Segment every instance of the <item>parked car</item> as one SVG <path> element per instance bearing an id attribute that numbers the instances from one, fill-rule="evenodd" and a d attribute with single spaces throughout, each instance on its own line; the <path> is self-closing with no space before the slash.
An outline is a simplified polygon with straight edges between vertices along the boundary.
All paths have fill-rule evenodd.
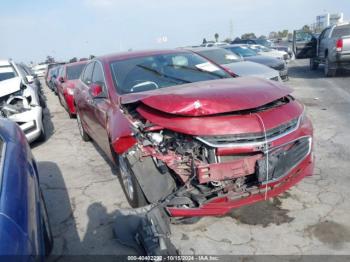
<path id="1" fill-rule="evenodd" d="M 320 64 L 324 64 L 324 74 L 328 77 L 332 77 L 336 75 L 337 70 L 343 68 L 350 69 L 350 24 L 345 24 L 325 28 L 317 39 L 312 33 L 301 31 L 294 31 L 293 50 L 297 59 L 304 58 L 310 58 L 310 70 L 317 70 Z"/>
<path id="2" fill-rule="evenodd" d="M 23 133 L 15 123 L 0 117 L 0 146 L 1 154 L 0 195 L 0 255 L 4 261 L 44 261 L 46 255 L 51 252 L 53 245 L 53 239 L 44 200 L 39 185 L 39 176 L 37 166 L 25 137 Z"/>
<path id="3" fill-rule="evenodd" d="M 57 92 L 59 100 L 61 104 L 67 111 L 71 119 L 75 116 L 76 112 L 74 104 L 74 90 L 79 78 L 82 71 L 87 62 L 86 59 L 82 61 L 63 65 L 62 68 L 61 73 L 58 78 L 57 82 Z"/>
<path id="4" fill-rule="evenodd" d="M 21 66 L 15 63 L 11 60 L 0 60 L 0 113 L 2 117 L 5 117 L 16 122 L 24 132 L 29 142 L 36 140 L 44 141 L 46 136 L 43 121 L 43 110 L 42 106 L 44 102 L 41 101 L 38 87 L 32 84 L 32 76 L 26 76 Z"/>
<path id="5" fill-rule="evenodd" d="M 273 44 L 270 40 L 264 39 L 241 39 L 237 38 L 230 43 L 232 44 L 240 44 L 257 45 L 261 45 L 267 47 L 272 47 L 273 45 Z"/>
<path id="6" fill-rule="evenodd" d="M 252 76 L 259 77 L 276 81 L 280 81 L 279 72 L 264 65 L 253 62 L 247 61 L 243 61 L 241 57 L 226 49 L 211 47 L 213 48 L 186 48 L 189 50 L 197 54 L 202 56 L 207 59 L 216 64 L 219 65 L 234 77 L 241 76 Z"/>
<path id="7" fill-rule="evenodd" d="M 213 41 L 209 41 L 200 45 L 202 47 L 215 47 L 228 45 L 228 43 L 224 42 L 217 42 Z"/>
<path id="8" fill-rule="evenodd" d="M 280 83 L 257 78 L 233 78 L 226 72 L 205 58 L 185 50 L 158 50 L 152 51 L 127 52 L 95 58 L 87 64 L 75 89 L 75 98 L 78 127 L 83 140 L 87 142 L 90 138 L 115 162 L 120 175 L 120 180 L 127 199 L 133 208 L 160 201 L 167 209 L 169 216 L 184 217 L 225 214 L 233 208 L 245 205 L 278 195 L 288 189 L 306 176 L 312 174 L 313 166 L 312 148 L 313 134 L 311 122 L 305 114 L 304 106 L 291 96 L 292 90 Z"/>
<path id="9" fill-rule="evenodd" d="M 260 45 L 249 45 L 249 48 L 253 49 L 255 51 L 259 54 L 261 55 L 273 57 L 279 59 L 281 59 L 287 62 L 289 58 L 288 52 L 276 50 Z"/>
<path id="10" fill-rule="evenodd" d="M 45 81 L 47 85 L 48 86 L 49 86 L 49 82 L 52 76 L 52 72 L 54 71 L 50 70 L 60 65 L 66 64 L 63 62 L 54 62 L 56 63 L 51 63 L 47 65 L 47 68 L 45 76 Z"/>
<path id="11" fill-rule="evenodd" d="M 41 64 L 37 65 L 33 67 L 32 68 L 32 69 L 37 76 L 40 77 L 44 77 L 46 75 L 47 67 L 49 65 L 45 64 Z"/>
<path id="12" fill-rule="evenodd" d="M 59 79 L 60 76 L 63 76 L 63 69 L 64 69 L 63 65 L 58 65 L 56 73 L 54 78 L 53 76 L 51 83 L 52 81 L 52 90 L 57 96 L 57 88 L 59 84 L 60 84 L 58 79 Z"/>
<path id="13" fill-rule="evenodd" d="M 284 60 L 278 59 L 272 57 L 261 55 L 258 54 L 258 53 L 251 49 L 246 45 L 230 45 L 228 46 L 224 46 L 223 48 L 227 49 L 235 53 L 243 58 L 244 60 L 259 63 L 267 66 L 279 71 L 280 76 L 282 80 L 288 80 L 288 69 L 286 64 Z"/>
<path id="14" fill-rule="evenodd" d="M 55 81 L 56 79 L 58 74 L 59 66 L 54 66 L 56 67 L 52 67 L 49 71 L 47 77 L 47 85 L 53 92 L 54 90 Z"/>
<path id="15" fill-rule="evenodd" d="M 272 48 L 276 50 L 282 51 L 286 52 L 289 56 L 289 58 L 290 60 L 293 56 L 293 52 L 291 48 L 292 47 L 281 45 L 274 45 Z"/>

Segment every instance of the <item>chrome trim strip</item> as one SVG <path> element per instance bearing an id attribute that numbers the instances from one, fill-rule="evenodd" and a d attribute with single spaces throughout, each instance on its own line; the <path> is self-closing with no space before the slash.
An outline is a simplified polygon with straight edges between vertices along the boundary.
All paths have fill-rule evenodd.
<path id="1" fill-rule="evenodd" d="M 300 127 L 300 124 L 304 115 L 304 109 L 302 113 L 299 117 L 298 120 L 298 121 L 295 127 L 287 132 L 268 139 L 267 140 L 267 141 L 254 142 L 236 143 L 232 143 L 222 144 L 212 143 L 207 141 L 201 137 L 197 136 L 195 136 L 196 139 L 207 145 L 211 147 L 218 148 L 236 148 L 250 146 L 261 146 L 274 141 L 285 136 L 290 134 L 295 131 Z"/>
<path id="2" fill-rule="evenodd" d="M 1 195 L 2 187 L 2 180 L 4 169 L 4 163 L 6 155 L 7 144 L 2 137 L 0 137 L 3 142 L 3 146 L 1 154 L 0 169 L 0 193 Z"/>

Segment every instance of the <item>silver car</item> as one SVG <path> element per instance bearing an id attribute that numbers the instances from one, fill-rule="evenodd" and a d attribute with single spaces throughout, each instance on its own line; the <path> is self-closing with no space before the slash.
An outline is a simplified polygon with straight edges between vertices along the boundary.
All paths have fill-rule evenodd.
<path id="1" fill-rule="evenodd" d="M 263 78 L 276 81 L 281 81 L 281 79 L 278 71 L 271 68 L 267 66 L 253 62 L 247 61 L 243 61 L 243 59 L 234 53 L 228 50 L 215 47 L 210 48 L 192 48 L 188 49 L 197 54 L 202 56 L 219 65 L 225 69 L 233 76 L 251 76 Z"/>
<path id="2" fill-rule="evenodd" d="M 45 130 L 43 122 L 43 110 L 40 97 L 39 88 L 34 84 L 32 76 L 26 74 L 22 67 L 10 60 L 0 60 L 0 112 L 1 116 L 9 119 L 17 123 L 25 134 L 28 142 L 32 142 L 35 140 L 45 140 Z"/>

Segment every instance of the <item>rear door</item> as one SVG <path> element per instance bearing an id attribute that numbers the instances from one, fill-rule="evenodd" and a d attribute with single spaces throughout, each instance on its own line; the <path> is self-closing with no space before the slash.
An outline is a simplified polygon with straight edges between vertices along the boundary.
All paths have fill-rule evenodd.
<path id="1" fill-rule="evenodd" d="M 295 30 L 293 36 L 293 49 L 296 59 L 308 58 L 312 58 L 316 56 L 317 40 L 311 33 L 300 30 Z"/>

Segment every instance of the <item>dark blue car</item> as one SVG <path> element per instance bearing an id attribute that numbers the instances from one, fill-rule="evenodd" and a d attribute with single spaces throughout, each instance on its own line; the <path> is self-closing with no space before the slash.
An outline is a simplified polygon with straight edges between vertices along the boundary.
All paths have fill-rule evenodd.
<path id="1" fill-rule="evenodd" d="M 49 254 L 53 245 L 52 237 L 44 200 L 39 185 L 39 177 L 36 163 L 33 157 L 29 146 L 23 133 L 15 123 L 0 117 L 0 222 L 0 261 L 13 261 L 13 257 L 17 261 L 41 261 L 45 260 L 45 255 Z"/>

